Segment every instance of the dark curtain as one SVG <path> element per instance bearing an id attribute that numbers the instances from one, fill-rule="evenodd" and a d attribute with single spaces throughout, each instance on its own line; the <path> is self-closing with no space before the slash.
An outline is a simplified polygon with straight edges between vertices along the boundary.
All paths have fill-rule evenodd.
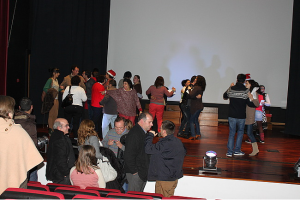
<path id="1" fill-rule="evenodd" d="M 2 78 L 0 80 L 0 94 L 2 95 L 6 95 L 6 86 L 7 62 L 8 42 L 8 34 L 9 26 L 8 28 L 9 20 L 9 0 L 1 0 L 0 3 L 0 50 L 0 74 L 2 74 Z"/>
<path id="2" fill-rule="evenodd" d="M 287 109 L 286 113 L 287 115 L 285 133 L 295 135 L 300 135 L 300 103 L 299 105 L 300 96 L 299 88 L 300 82 L 300 51 L 300 0 L 294 0 L 293 21 L 292 37 L 291 48 L 291 55 L 290 64 L 289 81 L 288 94 L 287 105 Z"/>
<path id="3" fill-rule="evenodd" d="M 43 87 L 50 75 L 47 70 L 54 67 L 60 68 L 59 84 L 63 81 L 63 77 L 71 73 L 71 65 L 77 65 L 80 69 L 80 75 L 83 69 L 90 70 L 97 68 L 101 74 L 105 74 L 106 70 L 107 56 L 110 4 L 110 0 L 33 0 L 33 12 L 31 53 L 30 78 L 30 97 L 33 101 L 35 108 L 35 115 L 37 115 L 37 123 L 42 123 L 43 118 L 40 114 L 41 102 L 40 98 Z M 63 112 L 61 108 L 59 112 L 59 117 L 63 117 Z M 43 123 L 47 123 L 47 115 Z"/>

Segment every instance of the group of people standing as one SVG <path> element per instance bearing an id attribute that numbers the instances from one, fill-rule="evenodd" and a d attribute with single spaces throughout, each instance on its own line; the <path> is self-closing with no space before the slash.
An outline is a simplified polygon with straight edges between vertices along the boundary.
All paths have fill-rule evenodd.
<path id="1" fill-rule="evenodd" d="M 146 92 L 150 99 L 149 112 L 143 112 L 141 107 L 142 91 L 140 76 L 135 75 L 131 83 L 132 74 L 127 70 L 119 83 L 119 88 L 116 88 L 115 73 L 112 69 L 107 72 L 105 76 L 94 74 L 88 71 L 83 72 L 82 77 L 78 75 L 80 69 L 73 65 L 70 75 L 66 76 L 60 87 L 53 87 L 53 83 L 59 75 L 59 69 L 52 69 L 52 76 L 47 82 L 44 88 L 44 92 L 48 93 L 49 89 L 53 88 L 57 90 L 56 97 L 58 96 L 58 92 L 62 92 L 62 100 L 72 93 L 73 104 L 64 108 L 65 119 L 61 118 L 55 119 L 51 129 L 51 137 L 47 154 L 48 162 L 46 173 L 47 179 L 57 183 L 81 185 L 81 187 L 94 186 L 142 192 L 148 179 L 162 182 L 157 182 L 156 191 L 166 196 L 172 196 L 177 185 L 177 180 L 183 176 L 182 169 L 183 161 L 186 151 L 181 141 L 174 136 L 175 127 L 174 122 L 162 120 L 167 97 L 172 97 L 177 89 L 168 90 L 164 85 L 164 77 L 158 76 L 154 84 Z M 70 139 L 66 136 L 72 123 L 72 131 L 79 145 L 79 154 L 76 163 L 71 148 Z M 157 118 L 159 132 L 163 138 L 156 145 L 152 144 L 152 138 L 158 134 L 151 130 L 154 116 Z M 113 169 L 107 169 L 105 162 L 109 162 Z M 166 162 L 164 158 L 167 153 L 171 161 Z M 88 111 L 88 118 L 84 117 L 84 111 Z M 49 118 L 53 116 L 49 113 Z M 50 119 L 48 123 L 54 121 Z M 59 109 L 53 107 L 50 109 Z M 64 146 L 64 148 L 57 147 Z"/>
<path id="2" fill-rule="evenodd" d="M 91 119 L 95 123 L 96 129 L 100 137 L 104 138 L 109 128 L 109 126 L 114 127 L 114 121 L 118 115 L 130 120 L 131 120 L 134 125 L 138 109 L 140 113 L 142 110 L 140 100 L 142 97 L 142 91 L 139 74 L 134 76 L 134 86 L 131 80 L 131 72 L 126 72 L 123 79 L 119 82 L 122 82 L 120 88 L 116 89 L 116 81 L 114 80 L 116 73 L 112 70 L 108 70 L 105 76 L 100 74 L 96 71 L 91 72 L 87 70 L 83 71 L 82 76 L 79 75 L 79 70 L 78 66 L 72 66 L 70 74 L 66 76 L 60 86 L 57 79 L 60 73 L 58 68 L 51 69 L 51 76 L 47 81 L 43 89 L 42 102 L 43 100 L 43 107 L 47 108 L 47 105 L 51 104 L 48 109 L 49 115 L 48 119 L 49 133 L 53 133 L 53 124 L 58 115 L 59 104 L 58 101 L 59 92 L 62 92 L 62 101 L 66 98 L 68 94 L 72 94 L 73 102 L 72 104 L 64 108 L 64 115 L 69 123 L 75 138 L 79 138 L 77 133 L 81 119 Z"/>

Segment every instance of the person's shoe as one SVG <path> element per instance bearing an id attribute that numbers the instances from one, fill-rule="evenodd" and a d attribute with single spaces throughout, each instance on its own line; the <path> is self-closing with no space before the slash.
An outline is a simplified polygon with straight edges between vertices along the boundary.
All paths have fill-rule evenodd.
<path id="1" fill-rule="evenodd" d="M 190 137 L 189 140 L 196 140 L 196 137 Z"/>
<path id="2" fill-rule="evenodd" d="M 200 139 L 201 135 L 196 135 L 196 139 L 200 138 L 198 139 Z"/>
<path id="3" fill-rule="evenodd" d="M 243 152 L 234 152 L 234 155 L 237 156 L 242 156 L 246 154 Z"/>
<path id="4" fill-rule="evenodd" d="M 265 142 L 266 141 L 260 140 L 259 142 L 264 144 Z"/>
<path id="5" fill-rule="evenodd" d="M 230 153 L 226 153 L 227 158 L 228 157 L 232 157 L 233 155 Z"/>
<path id="6" fill-rule="evenodd" d="M 245 140 L 246 143 L 251 144 L 251 143 L 250 139 Z"/>

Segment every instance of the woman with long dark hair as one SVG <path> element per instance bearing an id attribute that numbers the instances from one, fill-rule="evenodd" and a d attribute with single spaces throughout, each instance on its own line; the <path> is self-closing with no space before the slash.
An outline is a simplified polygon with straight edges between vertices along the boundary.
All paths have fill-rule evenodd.
<path id="1" fill-rule="evenodd" d="M 196 83 L 194 86 L 193 90 L 188 90 L 188 94 L 187 96 L 190 100 L 191 98 L 191 105 L 190 107 L 191 117 L 189 121 L 190 122 L 191 136 L 189 139 L 194 140 L 200 137 L 201 135 L 200 130 L 200 126 L 199 121 L 198 119 L 200 114 L 203 109 L 203 105 L 202 100 L 204 90 L 205 92 L 206 85 L 206 81 L 204 77 L 198 74 Z"/>
<path id="2" fill-rule="evenodd" d="M 84 189 L 87 187 L 92 187 L 105 188 L 106 186 L 101 169 L 97 166 L 97 159 L 95 155 L 96 152 L 94 147 L 90 145 L 83 145 L 79 152 L 78 158 L 76 162 L 74 167 L 70 169 L 70 180 L 72 185 L 74 185 L 78 186 L 82 189 Z"/>
<path id="3" fill-rule="evenodd" d="M 160 130 L 162 122 L 164 110 L 164 108 L 166 104 L 164 97 L 165 94 L 168 97 L 174 96 L 173 95 L 176 90 L 173 86 L 172 89 L 173 90 L 169 92 L 167 88 L 164 85 L 164 79 L 162 76 L 158 76 L 155 81 L 154 85 L 150 86 L 146 92 L 146 95 L 151 95 L 149 107 L 149 113 L 153 116 L 153 120 L 154 119 L 156 115 L 157 122 L 158 132 L 160 132 Z"/>

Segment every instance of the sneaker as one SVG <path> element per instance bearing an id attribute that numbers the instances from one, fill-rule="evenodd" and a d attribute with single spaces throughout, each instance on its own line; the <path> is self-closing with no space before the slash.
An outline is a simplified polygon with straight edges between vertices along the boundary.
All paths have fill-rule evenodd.
<path id="1" fill-rule="evenodd" d="M 236 156 L 241 156 L 246 154 L 243 152 L 234 152 L 235 157 Z"/>
<path id="2" fill-rule="evenodd" d="M 227 158 L 228 157 L 232 157 L 232 154 L 230 153 L 226 153 Z"/>
<path id="3" fill-rule="evenodd" d="M 258 141 L 261 143 L 266 143 L 262 140 Z"/>
<path id="4" fill-rule="evenodd" d="M 251 143 L 250 139 L 244 141 L 247 142 L 245 143 L 251 144 Z"/>

